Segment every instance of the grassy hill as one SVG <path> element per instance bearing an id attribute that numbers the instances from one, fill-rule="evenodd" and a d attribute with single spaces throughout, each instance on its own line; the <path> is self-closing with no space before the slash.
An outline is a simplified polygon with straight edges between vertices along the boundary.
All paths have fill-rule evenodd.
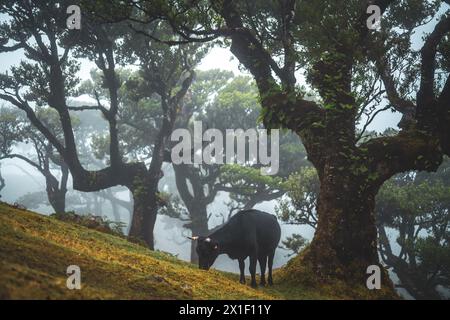
<path id="1" fill-rule="evenodd" d="M 168 254 L 160 252 L 151 252 L 144 247 L 130 242 L 123 238 L 89 229 L 78 225 L 64 222 L 5 204 L 0 202 L 0 299 L 334 299 L 390 297 L 385 295 L 371 296 L 359 289 L 351 288 L 335 284 L 318 284 L 312 280 L 292 286 L 292 282 L 283 281 L 283 269 L 275 273 L 275 287 L 253 289 L 248 286 L 239 284 L 237 275 L 213 270 L 207 272 L 199 270 L 196 266 L 182 261 Z M 67 290 L 66 285 L 66 270 L 69 265 L 78 265 L 81 269 L 82 290 Z"/>

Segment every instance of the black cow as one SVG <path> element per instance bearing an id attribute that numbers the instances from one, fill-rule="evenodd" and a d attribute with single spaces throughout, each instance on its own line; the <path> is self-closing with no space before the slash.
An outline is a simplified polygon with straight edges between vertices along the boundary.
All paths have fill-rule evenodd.
<path id="1" fill-rule="evenodd" d="M 256 281 L 255 277 L 257 260 L 259 261 L 261 272 L 261 285 L 265 286 L 265 277 L 266 263 L 268 263 L 268 284 L 273 285 L 272 274 L 273 258 L 280 239 L 281 229 L 275 216 L 261 211 L 252 209 L 239 212 L 235 215 L 223 226 L 208 236 L 196 236 L 189 239 L 199 240 L 196 248 L 199 258 L 199 267 L 207 271 L 212 265 L 219 254 L 226 254 L 232 259 L 236 259 L 239 261 L 240 275 L 240 282 L 245 283 L 244 271 L 246 258 L 250 256 L 250 265 L 249 269 L 251 276 L 251 285 L 256 288 Z"/>

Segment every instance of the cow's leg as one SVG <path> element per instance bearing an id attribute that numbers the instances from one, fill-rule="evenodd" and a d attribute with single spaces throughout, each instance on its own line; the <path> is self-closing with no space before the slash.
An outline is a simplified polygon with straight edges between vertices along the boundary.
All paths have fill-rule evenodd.
<path id="1" fill-rule="evenodd" d="M 267 259 L 268 258 L 267 255 L 261 255 L 258 257 L 258 261 L 260 266 L 261 273 L 260 282 L 261 286 L 265 286 L 266 283 L 265 278 L 266 265 Z"/>
<path id="2" fill-rule="evenodd" d="M 273 262 L 275 251 L 275 250 L 269 254 L 268 259 L 268 283 L 271 287 L 273 285 L 272 270 Z"/>
<path id="3" fill-rule="evenodd" d="M 257 288 L 256 277 L 256 267 L 257 259 L 256 255 L 251 255 L 250 258 L 250 264 L 249 269 L 251 276 L 251 286 L 255 288 L 256 286 Z"/>
<path id="4" fill-rule="evenodd" d="M 238 262 L 239 260 L 240 277 L 240 282 L 241 284 L 245 284 L 245 273 L 244 275 L 245 269 L 245 260 L 243 259 L 239 259 Z"/>

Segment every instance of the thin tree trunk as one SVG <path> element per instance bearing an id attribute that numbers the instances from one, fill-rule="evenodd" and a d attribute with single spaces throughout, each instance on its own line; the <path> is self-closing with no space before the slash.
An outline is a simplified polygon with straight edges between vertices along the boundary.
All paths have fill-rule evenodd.
<path id="1" fill-rule="evenodd" d="M 191 209 L 189 213 L 192 221 L 189 225 L 189 228 L 194 236 L 207 236 L 209 231 L 208 226 L 208 218 L 206 209 L 206 205 L 201 204 L 203 203 L 199 203 Z M 196 242 L 192 240 L 191 245 L 191 254 L 190 261 L 195 264 L 198 263 L 198 255 L 196 251 Z"/>
<path id="2" fill-rule="evenodd" d="M 94 197 L 94 210 L 93 214 L 96 216 L 101 216 L 102 206 L 102 204 L 100 203 L 98 195 L 95 194 Z"/>
<path id="3" fill-rule="evenodd" d="M 120 212 L 118 211 L 118 207 L 115 201 L 114 200 L 110 199 L 111 209 L 112 207 L 112 213 L 114 218 L 116 222 L 120 222 L 121 221 L 120 216 Z"/>
<path id="4" fill-rule="evenodd" d="M 67 181 L 68 177 L 68 169 L 65 165 L 61 167 L 62 173 L 61 184 L 59 184 L 58 180 L 55 178 L 47 167 L 47 172 L 45 176 L 46 182 L 46 190 L 48 199 L 50 204 L 53 208 L 56 213 L 61 213 L 65 212 L 66 208 Z"/>
<path id="5" fill-rule="evenodd" d="M 6 184 L 4 179 L 2 175 L 1 176 L 1 171 L 0 172 L 0 191 L 4 188 Z M 1 194 L 0 197 L 1 199 Z M 1 170 L 1 166 L 0 169 Z"/>
<path id="6" fill-rule="evenodd" d="M 51 194 L 47 191 L 48 198 L 51 205 L 55 213 L 61 213 L 65 212 L 66 204 L 66 191 L 62 190 L 57 190 L 59 191 L 54 192 Z"/>

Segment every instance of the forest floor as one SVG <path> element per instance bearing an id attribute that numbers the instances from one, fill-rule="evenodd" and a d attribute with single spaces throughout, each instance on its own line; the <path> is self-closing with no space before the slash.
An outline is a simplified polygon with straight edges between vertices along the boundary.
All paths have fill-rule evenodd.
<path id="1" fill-rule="evenodd" d="M 16 208 L 0 201 L 0 299 L 353 299 L 396 298 L 385 293 L 374 294 L 363 288 L 350 288 L 346 285 L 337 283 L 320 284 L 305 273 L 304 280 L 294 284 L 287 277 L 283 268 L 274 273 L 274 287 L 254 289 L 238 282 L 238 275 L 214 270 L 206 272 L 167 253 L 157 251 L 151 252 L 146 247 L 130 242 L 123 238 L 45 216 L 29 211 Z M 67 275 L 66 270 L 69 265 L 78 265 L 81 270 L 81 290 L 69 290 L 66 286 Z"/>

